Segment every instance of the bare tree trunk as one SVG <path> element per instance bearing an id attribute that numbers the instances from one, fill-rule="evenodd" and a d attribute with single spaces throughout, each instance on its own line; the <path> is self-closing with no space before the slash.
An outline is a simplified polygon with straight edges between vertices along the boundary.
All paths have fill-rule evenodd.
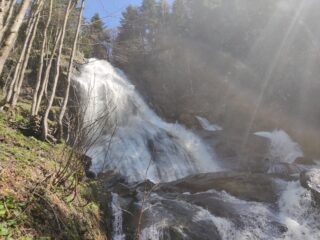
<path id="1" fill-rule="evenodd" d="M 22 85 L 24 80 L 25 74 L 29 61 L 30 55 L 33 45 L 34 41 L 37 31 L 43 5 L 43 0 L 39 0 L 35 15 L 35 20 L 31 30 L 31 36 L 24 59 L 23 64 L 22 64 L 19 76 L 18 81 L 16 81 L 16 85 L 10 104 L 11 102 L 11 107 L 13 108 L 16 106 L 20 93 Z"/>
<path id="2" fill-rule="evenodd" d="M 2 29 L 4 25 L 4 21 L 6 13 L 6 10 L 7 0 L 0 0 L 0 30 Z"/>
<path id="3" fill-rule="evenodd" d="M 23 20 L 24 17 L 28 9 L 31 2 L 31 0 L 23 0 L 21 4 L 20 9 L 13 23 L 10 27 L 8 36 L 5 38 L 4 43 L 0 50 L 0 75 L 2 75 L 3 69 L 9 55 L 14 46 L 15 42 L 17 38 L 18 32 L 22 24 Z"/>
<path id="4" fill-rule="evenodd" d="M 69 0 L 67 8 L 65 14 L 64 21 L 62 29 L 62 33 L 56 61 L 56 71 L 53 83 L 52 91 L 51 94 L 47 107 L 43 116 L 42 123 L 42 137 L 44 140 L 48 140 L 48 118 L 54 99 L 59 78 L 60 74 L 60 66 L 62 51 L 64 43 L 66 28 L 69 16 L 73 6 L 73 0 Z"/>
<path id="5" fill-rule="evenodd" d="M 48 98 L 48 80 L 45 85 L 44 91 L 44 95 L 47 100 Z M 50 47 L 50 43 L 51 45 L 50 40 L 54 38 L 49 38 L 48 41 L 47 45 L 47 49 L 51 48 Z M 47 63 L 49 58 L 49 53 L 47 56 Z"/>
<path id="6" fill-rule="evenodd" d="M 0 43 L 2 42 L 3 38 L 4 35 L 9 28 L 13 15 L 16 2 L 16 0 L 12 0 L 10 1 L 6 1 L 8 2 L 5 10 L 2 16 L 0 16 Z M 5 22 L 4 20 L 5 17 Z M 1 0 L 3 1 L 5 0 Z"/>
<path id="7" fill-rule="evenodd" d="M 86 0 L 82 0 L 81 5 L 81 9 L 79 15 L 77 27 L 77 29 L 74 37 L 73 46 L 70 59 L 69 58 L 69 63 L 67 77 L 67 85 L 65 89 L 64 97 L 61 109 L 60 110 L 58 121 L 58 135 L 57 137 L 59 141 L 62 140 L 63 136 L 63 119 L 66 111 L 67 105 L 69 99 L 69 95 L 71 82 L 71 77 L 73 70 L 73 64 L 77 48 L 78 39 L 81 26 L 83 12 L 85 1 Z"/>
<path id="8" fill-rule="evenodd" d="M 15 68 L 11 68 L 9 72 L 5 81 L 5 83 L 2 90 L 5 96 L 7 94 L 8 86 L 10 82 L 10 78 L 12 73 L 14 69 Z"/>
<path id="9" fill-rule="evenodd" d="M 27 32 L 25 41 L 22 49 L 20 55 L 19 59 L 16 65 L 14 75 L 11 82 L 8 90 L 6 95 L 4 104 L 9 103 L 12 97 L 15 85 L 20 74 L 21 66 L 21 65 L 23 62 L 26 52 L 29 40 L 30 40 L 31 35 L 32 31 L 32 27 L 35 19 L 34 14 L 31 14 L 28 21 L 27 25 L 27 29 L 26 32 Z"/>
<path id="10" fill-rule="evenodd" d="M 31 112 L 31 116 L 35 116 L 36 105 L 42 77 L 43 73 L 44 60 L 46 47 L 47 41 L 48 35 L 47 37 L 48 32 L 49 24 L 50 26 L 52 16 L 53 0 L 50 0 L 49 9 L 49 13 L 48 17 L 44 31 L 44 37 L 42 45 L 41 53 L 40 58 L 40 66 L 38 72 L 37 80 L 33 96 L 32 107 Z"/>
<path id="11" fill-rule="evenodd" d="M 52 49 L 52 53 L 47 65 L 45 73 L 43 77 L 42 82 L 36 104 L 35 105 L 35 115 L 38 115 L 40 108 L 43 96 L 44 93 L 47 87 L 49 79 L 53 61 L 54 59 L 55 53 L 57 50 L 61 37 L 62 33 L 62 29 L 61 28 L 58 32 L 53 50 Z"/>

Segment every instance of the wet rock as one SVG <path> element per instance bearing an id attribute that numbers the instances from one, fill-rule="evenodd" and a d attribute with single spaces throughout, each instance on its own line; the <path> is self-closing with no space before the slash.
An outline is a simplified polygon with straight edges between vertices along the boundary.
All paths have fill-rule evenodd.
<path id="1" fill-rule="evenodd" d="M 90 158 L 90 157 L 86 155 L 82 155 L 82 158 L 81 156 L 82 163 L 84 167 L 86 175 L 88 178 L 93 179 L 96 177 L 96 174 L 90 170 L 90 168 L 92 164 L 92 158 Z"/>
<path id="2" fill-rule="evenodd" d="M 313 170 L 306 171 L 300 174 L 300 182 L 303 187 L 311 191 L 313 199 L 317 206 L 320 206 L 320 169 L 311 169 Z"/>
<path id="3" fill-rule="evenodd" d="M 194 115 L 189 113 L 190 114 L 186 113 L 183 113 L 178 116 L 178 121 L 191 128 L 195 126 L 196 126 L 197 123 L 194 118 Z"/>
<path id="4" fill-rule="evenodd" d="M 250 135 L 246 140 L 241 136 L 231 135 L 224 131 L 222 132 L 217 131 L 219 132 L 215 132 L 211 139 L 207 137 L 208 141 L 212 146 L 215 150 L 218 156 L 223 162 L 225 166 L 229 169 L 240 171 L 258 172 L 259 173 L 267 172 L 268 166 L 268 160 L 269 148 L 270 144 L 268 140 L 254 135 Z"/>
<path id="5" fill-rule="evenodd" d="M 240 199 L 244 200 L 262 202 L 275 203 L 278 199 L 279 190 L 282 187 L 280 183 L 274 179 L 271 175 L 263 174 L 240 173 L 230 172 L 220 172 L 218 173 L 211 173 L 195 175 L 184 179 L 169 183 L 160 185 L 159 187 L 159 191 L 174 192 L 179 192 L 181 193 L 188 192 L 192 193 L 203 192 L 210 190 L 224 191 Z"/>
<path id="6" fill-rule="evenodd" d="M 298 158 L 293 162 L 296 164 L 309 165 L 313 165 L 315 164 L 313 160 L 309 158 L 304 157 L 300 157 Z"/>
<path id="7" fill-rule="evenodd" d="M 278 175 L 285 179 L 290 180 L 290 177 L 294 177 L 295 176 L 299 177 L 299 174 L 302 172 L 307 170 L 307 167 L 304 165 L 297 164 L 283 163 L 273 163 L 271 162 L 269 166 L 268 173 Z"/>
<path id="8" fill-rule="evenodd" d="M 112 171 L 108 171 L 100 173 L 98 175 L 99 182 L 103 187 L 105 191 L 106 192 L 112 190 L 112 188 L 120 184 L 123 184 L 125 181 L 124 177 L 123 177 L 119 174 Z"/>

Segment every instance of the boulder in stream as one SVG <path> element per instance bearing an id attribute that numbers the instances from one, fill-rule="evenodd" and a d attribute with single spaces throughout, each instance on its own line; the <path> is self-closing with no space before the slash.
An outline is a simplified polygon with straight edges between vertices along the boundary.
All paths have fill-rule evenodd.
<path id="1" fill-rule="evenodd" d="M 224 191 L 242 200 L 262 202 L 275 203 L 278 199 L 279 188 L 281 187 L 278 181 L 270 175 L 266 174 L 237 173 L 235 172 L 216 172 L 218 173 L 197 174 L 199 175 L 192 176 L 173 182 L 160 185 L 159 191 L 172 192 L 188 192 L 192 193 L 203 192 L 213 189 L 219 191 Z"/>
<path id="2" fill-rule="evenodd" d="M 313 199 L 317 206 L 320 206 L 320 169 L 312 169 L 301 173 L 300 176 L 300 182 L 302 186 L 311 191 Z"/>

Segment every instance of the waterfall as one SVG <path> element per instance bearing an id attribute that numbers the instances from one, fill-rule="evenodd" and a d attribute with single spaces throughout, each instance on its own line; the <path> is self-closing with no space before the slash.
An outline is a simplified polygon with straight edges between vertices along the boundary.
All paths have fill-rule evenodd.
<path id="1" fill-rule="evenodd" d="M 313 205 L 312 199 L 311 192 L 301 187 L 299 182 L 289 182 L 286 189 L 282 194 L 279 201 L 280 216 L 285 225 L 287 226 L 288 230 L 285 237 L 286 240 L 293 239 L 297 240 L 301 239 L 305 239 L 312 240 L 320 239 L 320 221 L 319 223 L 320 215 L 320 210 Z"/>
<path id="2" fill-rule="evenodd" d="M 118 195 L 114 193 L 112 193 L 112 200 L 111 202 L 112 214 L 114 218 L 113 223 L 113 240 L 123 240 L 125 239 L 125 235 L 123 233 L 122 223 L 123 223 L 121 206 L 120 205 L 118 197 Z"/>
<path id="3" fill-rule="evenodd" d="M 205 118 L 198 116 L 196 116 L 196 118 L 199 122 L 201 126 L 204 130 L 213 132 L 217 131 L 221 131 L 224 129 L 218 125 L 214 124 L 212 124 Z"/>
<path id="4" fill-rule="evenodd" d="M 93 59 L 83 66 L 81 73 L 75 80 L 84 114 L 85 129 L 89 129 L 87 139 L 90 148 L 87 154 L 92 158 L 91 170 L 97 174 L 101 172 L 110 170 L 119 173 L 130 182 L 142 181 L 148 179 L 154 182 L 168 182 L 194 174 L 220 171 L 215 152 L 202 141 L 199 137 L 178 123 L 172 124 L 164 121 L 152 111 L 137 92 L 135 88 L 121 71 L 111 66 L 108 62 Z M 276 202 L 258 202 L 248 199 L 234 196 L 224 191 L 218 191 L 213 188 L 205 192 L 200 191 L 202 187 L 211 184 L 206 179 L 200 180 L 195 186 L 199 186 L 199 191 L 195 188 L 192 193 L 170 192 L 174 189 L 179 190 L 179 184 L 168 183 L 169 190 L 163 189 L 149 194 L 147 199 L 143 200 L 142 194 L 138 188 L 135 196 L 124 196 L 113 193 L 110 206 L 113 218 L 112 227 L 112 240 L 124 240 L 131 232 L 124 233 L 123 224 L 123 214 L 120 203 L 127 207 L 126 203 L 132 202 L 135 207 L 145 205 L 141 234 L 141 240 L 188 239 L 224 239 L 228 240 L 243 239 L 295 239 L 320 239 L 319 231 L 320 227 L 319 222 L 320 212 L 313 205 L 310 191 L 302 188 L 298 182 L 287 182 L 283 180 L 276 179 L 280 186 Z M 275 166 L 293 167 L 295 159 L 304 155 L 301 149 L 283 130 L 276 130 L 272 132 L 258 132 L 254 134 L 270 139 L 269 158 Z M 200 125 L 207 131 L 216 131 L 223 129 L 211 123 L 207 119 L 197 116 Z M 239 185 L 239 190 L 247 187 Z M 183 191 L 183 179 L 180 185 Z M 129 184 L 138 187 L 141 184 Z"/>
<path id="5" fill-rule="evenodd" d="M 112 170 L 121 174 L 129 181 L 138 181 L 149 179 L 154 182 L 165 182 L 174 180 L 198 173 L 212 172 L 220 170 L 216 161 L 216 156 L 212 149 L 205 145 L 200 138 L 190 131 L 186 130 L 182 125 L 166 123 L 151 110 L 136 91 L 134 87 L 120 70 L 115 68 L 106 61 L 92 59 L 84 65 L 80 75 L 76 79 L 82 105 L 86 107 L 85 112 L 85 123 L 92 128 L 90 139 L 96 138 L 91 145 L 88 155 L 92 158 L 92 165 L 91 170 L 96 173 L 106 170 Z"/>
<path id="6" fill-rule="evenodd" d="M 282 130 L 275 130 L 271 132 L 256 132 L 255 135 L 269 139 L 271 143 L 270 144 L 270 156 L 273 161 L 276 162 L 293 163 L 297 158 L 302 157 L 303 157 L 303 153 L 300 147 L 297 143 L 293 141 L 287 133 Z"/>

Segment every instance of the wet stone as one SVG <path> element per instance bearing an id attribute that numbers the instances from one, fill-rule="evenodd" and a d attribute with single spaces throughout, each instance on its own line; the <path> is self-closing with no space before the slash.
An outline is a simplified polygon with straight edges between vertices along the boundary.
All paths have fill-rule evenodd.
<path id="1" fill-rule="evenodd" d="M 320 169 L 314 169 L 300 173 L 300 182 L 303 187 L 311 191 L 313 199 L 317 206 L 320 206 Z"/>

